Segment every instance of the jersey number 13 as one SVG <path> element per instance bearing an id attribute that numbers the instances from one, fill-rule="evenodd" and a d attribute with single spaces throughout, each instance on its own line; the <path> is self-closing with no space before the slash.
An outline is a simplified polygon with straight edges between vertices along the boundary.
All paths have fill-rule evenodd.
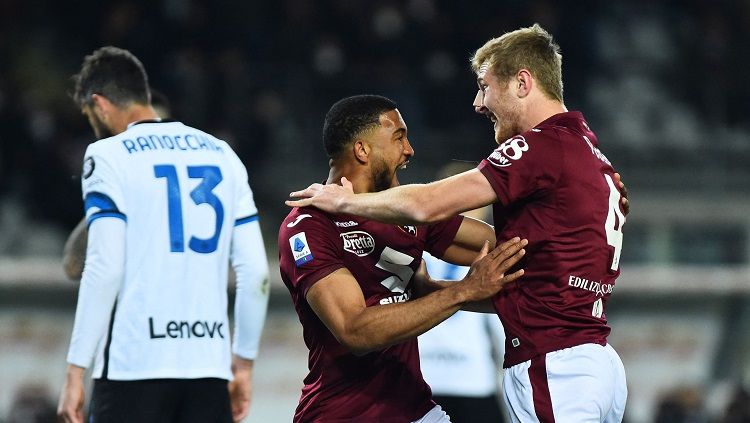
<path id="1" fill-rule="evenodd" d="M 220 200 L 212 190 L 223 180 L 220 168 L 216 166 L 187 166 L 188 177 L 192 179 L 200 179 L 200 183 L 189 194 L 195 205 L 208 204 L 215 211 L 215 230 L 211 237 L 204 239 L 191 236 L 188 246 L 192 251 L 199 253 L 211 253 L 216 250 L 224 218 L 224 209 Z M 184 252 L 184 237 L 183 216 L 180 186 L 175 165 L 154 165 L 154 174 L 156 178 L 166 178 L 167 186 L 167 197 L 170 245 L 170 252 Z"/>

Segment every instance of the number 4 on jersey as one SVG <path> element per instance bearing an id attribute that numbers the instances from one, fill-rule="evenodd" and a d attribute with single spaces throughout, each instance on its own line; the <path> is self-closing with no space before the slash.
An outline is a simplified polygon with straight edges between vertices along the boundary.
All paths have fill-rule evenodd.
<path id="1" fill-rule="evenodd" d="M 621 195 L 619 190 L 615 185 L 610 175 L 606 174 L 604 176 L 610 190 L 608 204 L 608 211 L 605 223 L 605 231 L 608 245 L 612 246 L 614 249 L 612 260 L 609 271 L 616 272 L 619 267 L 619 261 L 622 248 L 622 242 L 623 238 L 622 227 L 625 222 L 625 216 L 620 210 L 620 205 Z"/>

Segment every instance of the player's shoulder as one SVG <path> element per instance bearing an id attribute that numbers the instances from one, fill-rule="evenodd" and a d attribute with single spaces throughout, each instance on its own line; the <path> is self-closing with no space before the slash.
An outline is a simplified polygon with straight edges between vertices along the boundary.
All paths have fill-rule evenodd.
<path id="1" fill-rule="evenodd" d="M 280 234 L 293 232 L 308 228 L 320 228 L 325 229 L 334 227 L 333 220 L 331 215 L 319 209 L 312 207 L 294 207 L 288 214 L 282 222 L 279 231 Z"/>
<path id="2" fill-rule="evenodd" d="M 564 142 L 574 138 L 576 142 L 580 141 L 581 137 L 591 132 L 587 123 L 581 112 L 571 111 L 554 115 L 522 134 L 527 141 L 533 142 L 537 140 L 543 141 Z"/>
<path id="3" fill-rule="evenodd" d="M 86 156 L 95 155 L 100 156 L 104 155 L 105 156 L 113 154 L 116 152 L 115 146 L 121 141 L 122 137 L 122 133 L 117 135 L 106 138 L 101 139 L 89 144 L 86 150 Z"/>

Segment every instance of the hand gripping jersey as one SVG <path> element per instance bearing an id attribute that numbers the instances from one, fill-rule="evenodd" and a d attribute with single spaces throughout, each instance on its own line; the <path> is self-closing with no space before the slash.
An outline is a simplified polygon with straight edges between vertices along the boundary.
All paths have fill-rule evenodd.
<path id="1" fill-rule="evenodd" d="M 294 422 L 339 421 L 378 422 L 412 421 L 424 416 L 433 406 L 430 389 L 421 376 L 416 339 L 356 357 L 338 342 L 306 301 L 307 290 L 314 284 L 337 269 L 345 267 L 354 275 L 362 290 L 368 307 L 387 307 L 392 303 L 409 301 L 411 297 L 410 281 L 420 262 L 424 249 L 440 257 L 453 240 L 462 220 L 459 216 L 431 226 L 395 226 L 348 215 L 326 213 L 314 208 L 294 208 L 281 224 L 278 240 L 281 276 L 290 293 L 303 328 L 304 341 L 309 350 L 309 373 L 304 380 L 301 398 L 294 417 Z"/>
<path id="2" fill-rule="evenodd" d="M 131 125 L 124 133 L 91 144 L 85 154 L 82 184 L 86 215 L 90 230 L 89 239 L 95 246 L 101 240 L 92 240 L 97 225 L 125 222 L 124 226 L 124 267 L 120 281 L 115 280 L 116 303 L 98 317 L 95 302 L 107 302 L 103 283 L 93 275 L 99 262 L 110 253 L 106 245 L 93 252 L 90 244 L 81 290 L 87 293 L 80 298 L 68 361 L 86 368 L 95 355 L 94 377 L 118 380 L 213 377 L 231 379 L 230 329 L 227 316 L 227 284 L 230 250 L 238 275 L 238 306 L 249 312 L 244 302 L 247 295 L 267 296 L 267 263 L 257 224 L 257 213 L 245 168 L 228 144 L 201 131 L 178 122 L 145 122 Z M 254 358 L 257 350 L 257 340 L 265 315 L 265 304 L 261 303 L 243 319 L 244 330 L 238 330 L 235 351 L 243 357 Z M 263 292 L 240 292 L 241 283 L 256 276 Z M 252 230 L 239 239 L 232 239 L 239 226 Z M 247 334 L 249 326 L 256 332 Z"/>
<path id="3" fill-rule="evenodd" d="M 494 314 L 459 311 L 446 320 L 418 337 L 422 372 L 434 395 L 466 397 L 484 397 L 492 395 L 498 391 L 498 366 L 494 357 L 503 355 L 503 329 L 498 317 Z M 469 267 L 450 264 L 425 252 L 423 258 L 431 278 L 442 280 L 459 280 L 468 273 Z"/>
<path id="4" fill-rule="evenodd" d="M 625 221 L 611 164 L 598 148 L 596 138 L 579 112 L 568 112 L 555 115 L 528 131 L 504 142 L 478 166 L 496 192 L 499 202 L 494 208 L 494 222 L 498 241 L 517 236 L 528 239 L 527 254 L 518 266 L 526 269 L 522 279 L 506 286 L 494 299 L 494 304 L 505 329 L 506 339 L 504 367 L 509 367 L 541 354 L 586 343 L 605 344 L 610 331 L 604 310 L 619 273 L 619 259 L 622 242 L 622 226 Z"/>

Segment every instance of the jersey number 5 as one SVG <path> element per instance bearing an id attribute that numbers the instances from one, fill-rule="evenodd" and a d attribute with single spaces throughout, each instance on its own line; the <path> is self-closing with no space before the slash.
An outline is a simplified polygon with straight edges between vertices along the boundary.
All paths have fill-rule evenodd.
<path id="1" fill-rule="evenodd" d="M 214 209 L 216 218 L 214 235 L 206 239 L 202 239 L 192 236 L 188 245 L 191 250 L 200 253 L 210 253 L 216 250 L 221 229 L 223 224 L 224 210 L 221 201 L 212 191 L 223 179 L 220 168 L 216 166 L 187 166 L 188 177 L 192 179 L 201 179 L 200 184 L 189 194 L 195 205 L 207 204 Z M 174 165 L 154 165 L 154 174 L 156 178 L 166 178 L 167 186 L 168 216 L 169 224 L 170 252 L 184 252 L 184 237 L 183 218 L 180 187 L 176 169 Z"/>
<path id="2" fill-rule="evenodd" d="M 403 293 L 414 272 L 409 266 L 414 260 L 414 258 L 404 253 L 398 251 L 386 246 L 382 252 L 376 267 L 394 274 L 380 282 L 381 284 L 392 292 Z"/>
<path id="3" fill-rule="evenodd" d="M 620 210 L 620 203 L 621 195 L 619 190 L 615 185 L 610 175 L 606 174 L 604 176 L 609 188 L 608 211 L 605 223 L 605 230 L 608 244 L 614 248 L 612 260 L 609 271 L 616 272 L 619 267 L 619 261 L 622 248 L 622 242 L 623 238 L 622 227 L 625 222 L 625 217 Z"/>

